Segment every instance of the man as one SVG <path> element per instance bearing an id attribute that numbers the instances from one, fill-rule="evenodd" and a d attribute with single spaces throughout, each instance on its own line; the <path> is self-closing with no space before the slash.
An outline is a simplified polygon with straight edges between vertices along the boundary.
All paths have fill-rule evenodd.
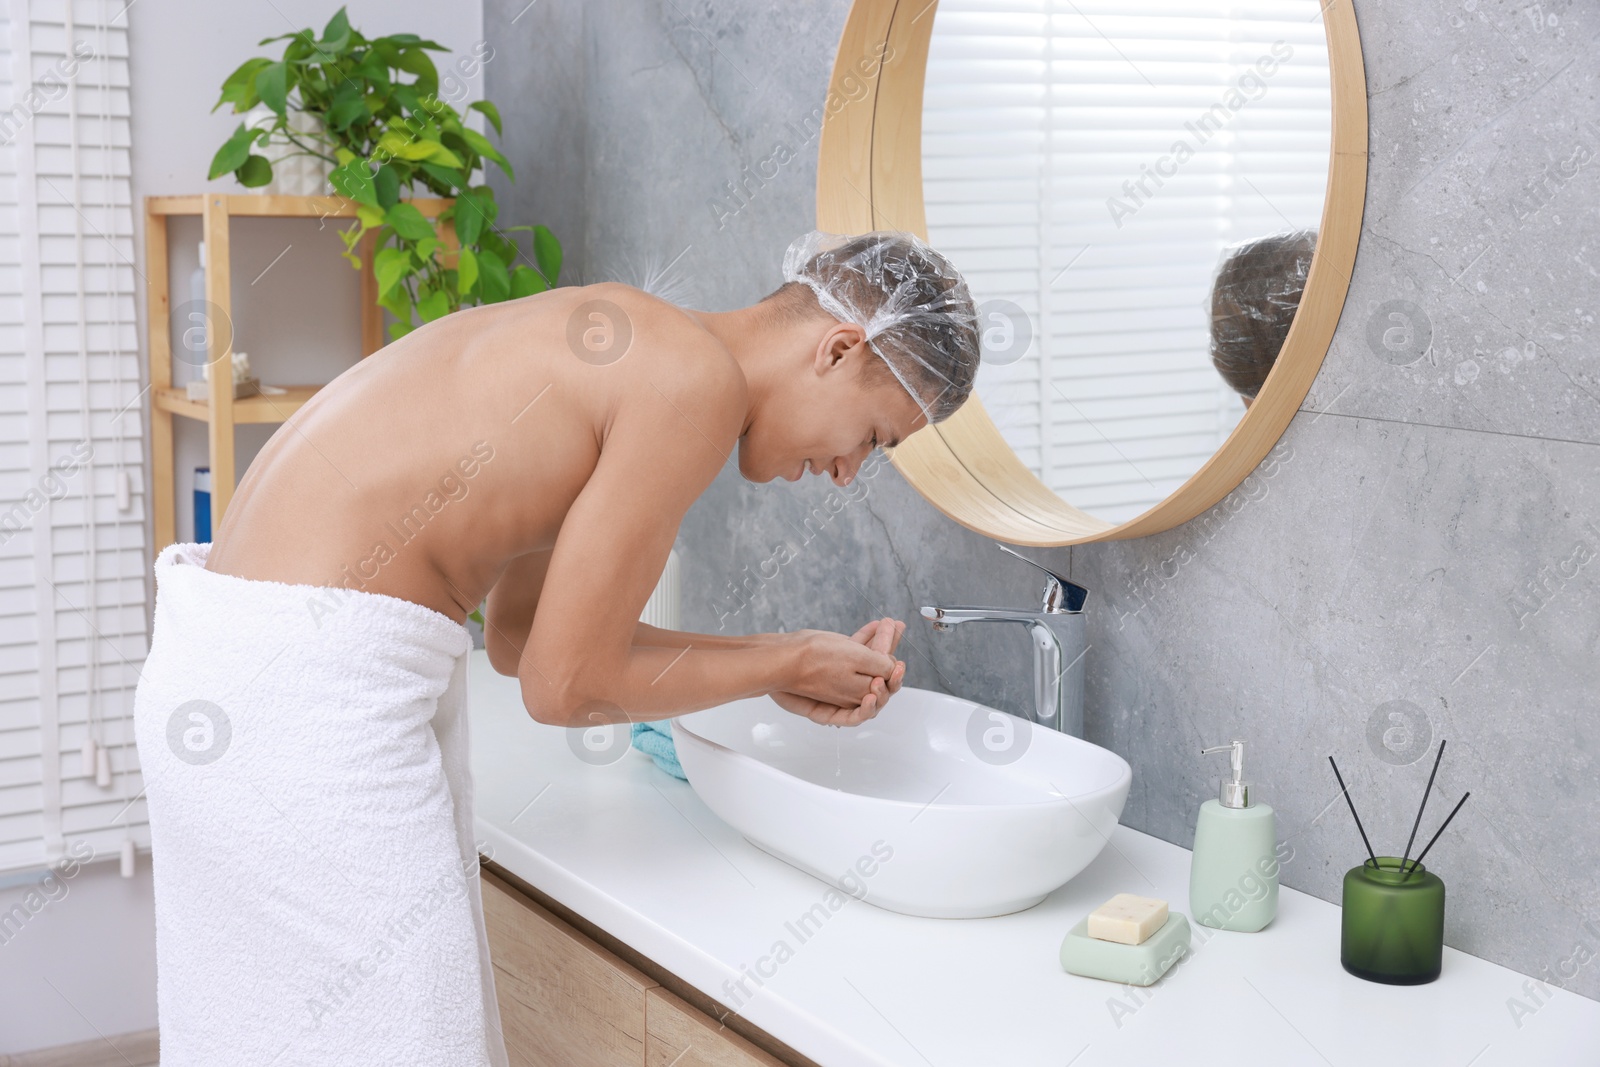
<path id="1" fill-rule="evenodd" d="M 964 282 L 944 258 L 908 234 L 876 233 L 846 240 L 815 234 L 790 247 L 781 288 L 754 306 L 724 313 L 690 312 L 620 284 L 574 287 L 457 313 L 418 329 L 334 380 L 277 432 L 248 471 L 212 546 L 173 546 L 160 557 L 154 638 L 135 707 L 154 838 L 163 1065 L 267 1059 L 298 1063 L 502 1062 L 476 879 L 461 702 L 466 616 L 482 603 L 491 665 L 518 678 L 527 710 L 539 722 L 563 726 L 653 720 L 760 694 L 821 724 L 855 725 L 873 716 L 901 683 L 906 665 L 892 656 L 904 624 L 876 619 L 851 637 L 817 630 L 734 638 L 664 631 L 636 622 L 665 564 L 682 516 L 737 449 L 740 473 L 755 482 L 820 473 L 848 485 L 868 454 L 952 413 L 969 394 L 979 357 L 974 308 Z M 345 871 L 332 857 L 352 855 L 385 865 L 383 877 Z"/>

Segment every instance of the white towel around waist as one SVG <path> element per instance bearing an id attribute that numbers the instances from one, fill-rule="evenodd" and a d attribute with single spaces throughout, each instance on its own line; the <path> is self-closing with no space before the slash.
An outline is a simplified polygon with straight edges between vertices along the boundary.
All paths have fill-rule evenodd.
<path id="1" fill-rule="evenodd" d="M 135 698 L 136 738 L 146 780 L 156 902 L 159 1023 L 162 1067 L 417 1065 L 505 1065 L 473 845 L 466 715 L 466 629 L 430 608 L 390 596 L 244 579 L 204 569 L 210 545 L 173 545 L 156 562 L 157 592 L 152 642 Z"/>

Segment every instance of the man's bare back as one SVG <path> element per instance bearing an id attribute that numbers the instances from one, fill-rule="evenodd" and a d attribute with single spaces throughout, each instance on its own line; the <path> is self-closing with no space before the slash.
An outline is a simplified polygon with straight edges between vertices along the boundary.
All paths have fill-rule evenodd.
<path id="1" fill-rule="evenodd" d="M 664 398 L 698 408 L 699 428 L 684 423 L 669 435 L 690 445 L 676 458 L 708 483 L 736 441 L 743 397 L 738 371 L 721 345 L 682 310 L 623 285 L 560 288 L 532 298 L 460 312 L 407 336 L 343 374 L 315 397 L 271 440 L 243 480 L 217 536 L 208 568 L 250 579 L 358 588 L 413 601 L 460 621 L 480 604 L 510 559 L 552 548 L 567 513 L 595 470 L 612 417 L 630 388 L 659 379 Z M 581 359 L 566 345 L 567 323 L 581 304 L 606 299 L 627 314 L 632 334 L 627 368 Z M 637 493 L 649 497 L 655 478 L 639 478 Z"/>

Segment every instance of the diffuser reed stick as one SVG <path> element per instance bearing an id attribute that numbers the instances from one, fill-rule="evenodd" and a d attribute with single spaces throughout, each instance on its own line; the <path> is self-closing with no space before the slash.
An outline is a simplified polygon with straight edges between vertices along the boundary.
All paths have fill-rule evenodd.
<path id="1" fill-rule="evenodd" d="M 1433 846 L 1470 795 L 1469 790 L 1451 811 L 1444 822 L 1429 841 L 1417 858 L 1413 861 L 1410 870 L 1402 870 L 1402 880 L 1409 878 L 1409 874 L 1415 871 L 1420 865 L 1422 860 Z"/>
<path id="2" fill-rule="evenodd" d="M 1369 841 L 1344 782 L 1332 755 L 1330 753 L 1329 760 L 1346 801 L 1349 806 L 1361 837 L 1372 861 L 1374 868 L 1378 867 L 1375 855 Z"/>
<path id="3" fill-rule="evenodd" d="M 1415 840 L 1416 834 L 1437 773 L 1444 749 L 1447 742 L 1442 739 L 1434 762 L 1413 827 L 1403 852 L 1400 868 L 1403 872 L 1410 855 L 1410 849 Z"/>

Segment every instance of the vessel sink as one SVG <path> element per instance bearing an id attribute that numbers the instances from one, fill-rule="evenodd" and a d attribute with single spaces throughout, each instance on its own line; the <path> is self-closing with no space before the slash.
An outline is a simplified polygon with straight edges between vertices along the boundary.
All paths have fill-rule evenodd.
<path id="1" fill-rule="evenodd" d="M 906 687 L 874 719 L 854 728 L 822 726 L 783 710 L 767 697 L 742 700 L 674 719 L 672 728 L 679 760 L 693 788 L 709 808 L 759 848 L 859 899 L 899 913 L 940 918 L 986 917 L 1028 909 L 1084 869 L 1104 847 L 1122 812 L 1131 781 L 1130 767 L 1120 756 L 1098 746 L 957 697 Z"/>

